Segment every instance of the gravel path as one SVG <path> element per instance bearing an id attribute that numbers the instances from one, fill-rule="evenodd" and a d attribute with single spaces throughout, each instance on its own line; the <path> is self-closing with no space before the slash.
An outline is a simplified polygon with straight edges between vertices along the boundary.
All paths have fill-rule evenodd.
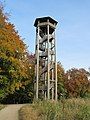
<path id="1" fill-rule="evenodd" d="M 9 105 L 0 111 L 0 120 L 18 120 L 18 110 L 23 106 L 25 105 L 23 104 L 17 104 L 15 105 Z"/>

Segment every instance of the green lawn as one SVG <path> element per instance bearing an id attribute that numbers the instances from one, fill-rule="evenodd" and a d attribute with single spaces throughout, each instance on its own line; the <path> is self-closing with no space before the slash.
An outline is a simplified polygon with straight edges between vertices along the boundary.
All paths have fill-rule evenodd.
<path id="1" fill-rule="evenodd" d="M 30 105 L 27 105 L 21 108 L 19 112 L 20 120 L 90 120 L 90 99 L 68 99 L 66 100 L 62 100 L 58 102 L 52 101 L 54 102 L 50 101 L 42 101 L 44 102 L 39 101 Z"/>

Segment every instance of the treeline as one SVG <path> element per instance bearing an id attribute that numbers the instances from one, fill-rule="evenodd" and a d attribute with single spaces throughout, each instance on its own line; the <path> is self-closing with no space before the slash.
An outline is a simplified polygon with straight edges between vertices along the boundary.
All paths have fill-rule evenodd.
<path id="1" fill-rule="evenodd" d="M 4 6 L 0 5 L 0 103 L 21 103 L 32 102 L 33 100 L 33 88 L 34 82 L 33 84 L 34 79 L 34 75 L 35 61 L 34 63 L 35 57 L 34 59 L 34 54 L 29 54 L 27 47 L 23 41 L 23 40 L 15 29 L 15 26 L 8 21 L 8 17 L 3 11 L 3 7 Z M 64 69 L 61 64 L 61 63 L 58 62 L 57 69 L 58 67 L 58 99 L 59 99 L 63 97 L 67 98 L 70 97 L 84 97 L 88 96 L 89 98 L 90 87 L 90 83 L 87 77 L 88 73 L 89 74 L 86 70 L 82 69 L 72 69 L 68 71 L 65 73 Z"/>

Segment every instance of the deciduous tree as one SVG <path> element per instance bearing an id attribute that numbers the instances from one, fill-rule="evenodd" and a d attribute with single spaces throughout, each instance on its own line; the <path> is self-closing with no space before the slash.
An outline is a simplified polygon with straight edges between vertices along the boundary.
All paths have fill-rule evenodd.
<path id="1" fill-rule="evenodd" d="M 66 76 L 66 88 L 68 92 L 69 97 L 84 97 L 88 90 L 89 82 L 87 76 L 87 71 L 83 69 L 78 69 L 72 68 L 74 69 L 69 69 L 71 70 L 67 71 Z"/>
<path id="2" fill-rule="evenodd" d="M 67 95 L 67 91 L 65 87 L 65 72 L 63 67 L 59 61 L 57 64 L 57 72 L 58 86 L 58 99 L 63 98 L 61 97 L 66 97 Z"/>
<path id="3" fill-rule="evenodd" d="M 31 82 L 32 80 L 32 76 L 33 76 L 30 71 L 32 70 L 31 67 L 30 60 L 29 62 L 27 48 L 23 40 L 19 35 L 17 31 L 15 30 L 15 26 L 9 22 L 7 20 L 7 15 L 6 17 L 3 11 L 3 7 L 1 5 L 0 7 L 0 100 L 6 99 L 7 97 L 15 95 L 16 92 L 24 91 Z"/>

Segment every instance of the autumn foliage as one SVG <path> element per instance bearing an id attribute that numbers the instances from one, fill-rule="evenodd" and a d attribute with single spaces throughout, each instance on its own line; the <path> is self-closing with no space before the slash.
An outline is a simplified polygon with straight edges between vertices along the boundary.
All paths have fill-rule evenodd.
<path id="1" fill-rule="evenodd" d="M 24 43 L 22 38 L 21 38 L 16 30 L 14 25 L 7 21 L 7 17 L 3 12 L 3 8 L 1 5 L 0 10 L 0 100 L 2 101 L 8 97 L 6 96 L 10 96 L 12 100 L 13 95 L 19 92 L 19 93 L 26 89 L 27 86 L 27 84 L 28 86 L 32 79 L 30 79 L 30 67 L 32 66 L 29 61 L 28 54 L 25 43 Z M 30 94 L 30 90 L 28 94 L 29 96 Z"/>
<path id="2" fill-rule="evenodd" d="M 90 84 L 88 79 L 87 76 L 88 72 L 86 70 L 82 69 L 76 69 L 74 68 L 72 69 L 68 71 L 67 70 L 66 77 L 65 86 L 67 90 L 68 96 L 69 97 L 85 97 L 85 96 L 88 92 L 89 87 L 90 89 Z"/>
<path id="3" fill-rule="evenodd" d="M 61 63 L 59 61 L 57 64 L 57 73 L 58 87 L 58 99 L 62 99 L 60 98 L 65 97 L 67 96 L 67 91 L 65 87 L 65 72 L 63 67 Z"/>

